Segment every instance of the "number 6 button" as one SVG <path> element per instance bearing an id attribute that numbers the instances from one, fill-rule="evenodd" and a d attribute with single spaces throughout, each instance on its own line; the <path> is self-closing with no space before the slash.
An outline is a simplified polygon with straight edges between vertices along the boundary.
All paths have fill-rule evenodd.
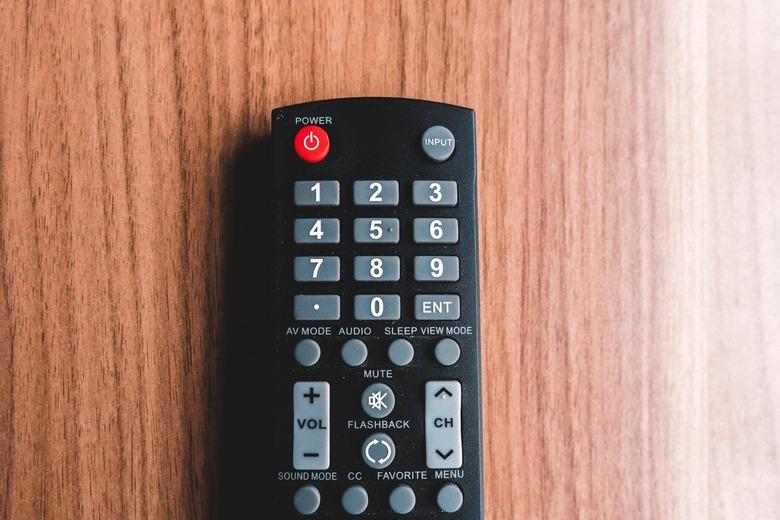
<path id="1" fill-rule="evenodd" d="M 457 243 L 459 239 L 458 232 L 458 222 L 456 218 L 415 218 L 413 222 L 413 237 L 415 243 Z"/>

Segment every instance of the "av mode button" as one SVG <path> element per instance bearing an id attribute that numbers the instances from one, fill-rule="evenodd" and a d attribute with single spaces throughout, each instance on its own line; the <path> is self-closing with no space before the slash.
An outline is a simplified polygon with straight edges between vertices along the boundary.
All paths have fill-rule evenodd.
<path id="1" fill-rule="evenodd" d="M 445 127 L 441 126 L 433 126 L 426 129 L 422 136 L 421 143 L 422 149 L 426 156 L 435 162 L 443 162 L 450 158 L 455 149 L 455 138 L 451 131 Z"/>

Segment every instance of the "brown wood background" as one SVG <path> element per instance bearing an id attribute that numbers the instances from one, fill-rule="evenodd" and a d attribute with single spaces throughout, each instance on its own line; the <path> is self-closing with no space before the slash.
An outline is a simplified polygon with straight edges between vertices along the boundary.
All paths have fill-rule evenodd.
<path id="1" fill-rule="evenodd" d="M 271 108 L 310 99 L 368 95 L 421 97 L 474 107 L 478 113 L 482 276 L 486 506 L 488 519 L 721 519 L 780 519 L 780 47 L 780 4 L 773 0 L 542 0 L 446 2 L 0 1 L 0 517 L 12 519 L 123 518 L 216 518 L 220 509 L 219 461 L 224 315 L 225 245 L 230 237 L 231 165 L 243 143 L 268 133 Z"/>

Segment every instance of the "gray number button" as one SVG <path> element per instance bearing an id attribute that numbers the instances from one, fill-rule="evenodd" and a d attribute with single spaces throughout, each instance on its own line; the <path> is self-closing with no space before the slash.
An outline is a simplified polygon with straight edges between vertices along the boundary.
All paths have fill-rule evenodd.
<path id="1" fill-rule="evenodd" d="M 356 243 L 399 243 L 399 220 L 395 218 L 358 218 L 354 220 L 354 239 Z"/>
<path id="2" fill-rule="evenodd" d="M 456 320 L 460 318 L 460 300 L 458 295 L 441 294 L 437 295 L 415 295 L 415 318 L 419 320 Z"/>
<path id="3" fill-rule="evenodd" d="M 296 181 L 294 184 L 294 200 L 296 206 L 338 206 L 340 201 L 339 192 L 339 185 L 338 181 Z"/>
<path id="4" fill-rule="evenodd" d="M 413 222 L 413 237 L 415 243 L 457 243 L 459 239 L 458 226 L 458 222 L 456 218 L 415 218 Z"/>
<path id="5" fill-rule="evenodd" d="M 340 317 L 340 297 L 337 295 L 296 295 L 294 298 L 294 318 L 297 320 L 338 320 Z"/>
<path id="6" fill-rule="evenodd" d="M 455 281 L 459 280 L 459 258 L 456 256 L 416 256 L 414 260 L 414 276 L 416 281 Z"/>
<path id="7" fill-rule="evenodd" d="M 381 181 L 375 180 L 373 181 L 355 181 L 353 185 L 353 200 L 355 205 L 360 206 L 367 206 L 371 205 L 380 206 L 397 206 L 399 202 L 399 187 L 398 182 L 393 180 L 389 181 L 385 180 Z"/>
<path id="8" fill-rule="evenodd" d="M 400 259 L 396 256 L 356 256 L 354 263 L 354 277 L 356 281 L 398 281 L 400 277 Z"/>
<path id="9" fill-rule="evenodd" d="M 354 299 L 354 314 L 356 320 L 395 320 L 400 319 L 400 297 L 397 295 L 356 295 Z"/>
<path id="10" fill-rule="evenodd" d="M 305 218 L 303 219 L 295 219 L 294 226 L 294 239 L 296 243 L 338 243 L 340 239 L 339 219 L 333 218 Z"/>
<path id="11" fill-rule="evenodd" d="M 414 205 L 423 206 L 456 206 L 458 201 L 457 183 L 453 181 L 421 180 L 423 181 L 413 181 L 413 201 Z"/>
<path id="12" fill-rule="evenodd" d="M 300 282 L 335 281 L 339 281 L 340 277 L 340 261 L 338 256 L 317 257 L 301 256 L 294 259 L 294 280 Z"/>

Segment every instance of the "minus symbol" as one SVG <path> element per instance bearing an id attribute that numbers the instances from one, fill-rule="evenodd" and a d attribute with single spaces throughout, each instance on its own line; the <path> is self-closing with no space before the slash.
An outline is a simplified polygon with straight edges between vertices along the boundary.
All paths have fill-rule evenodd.
<path id="1" fill-rule="evenodd" d="M 319 457 L 319 453 L 315 453 L 305 452 L 307 453 L 303 453 L 303 456 L 307 458 L 314 458 Z"/>

